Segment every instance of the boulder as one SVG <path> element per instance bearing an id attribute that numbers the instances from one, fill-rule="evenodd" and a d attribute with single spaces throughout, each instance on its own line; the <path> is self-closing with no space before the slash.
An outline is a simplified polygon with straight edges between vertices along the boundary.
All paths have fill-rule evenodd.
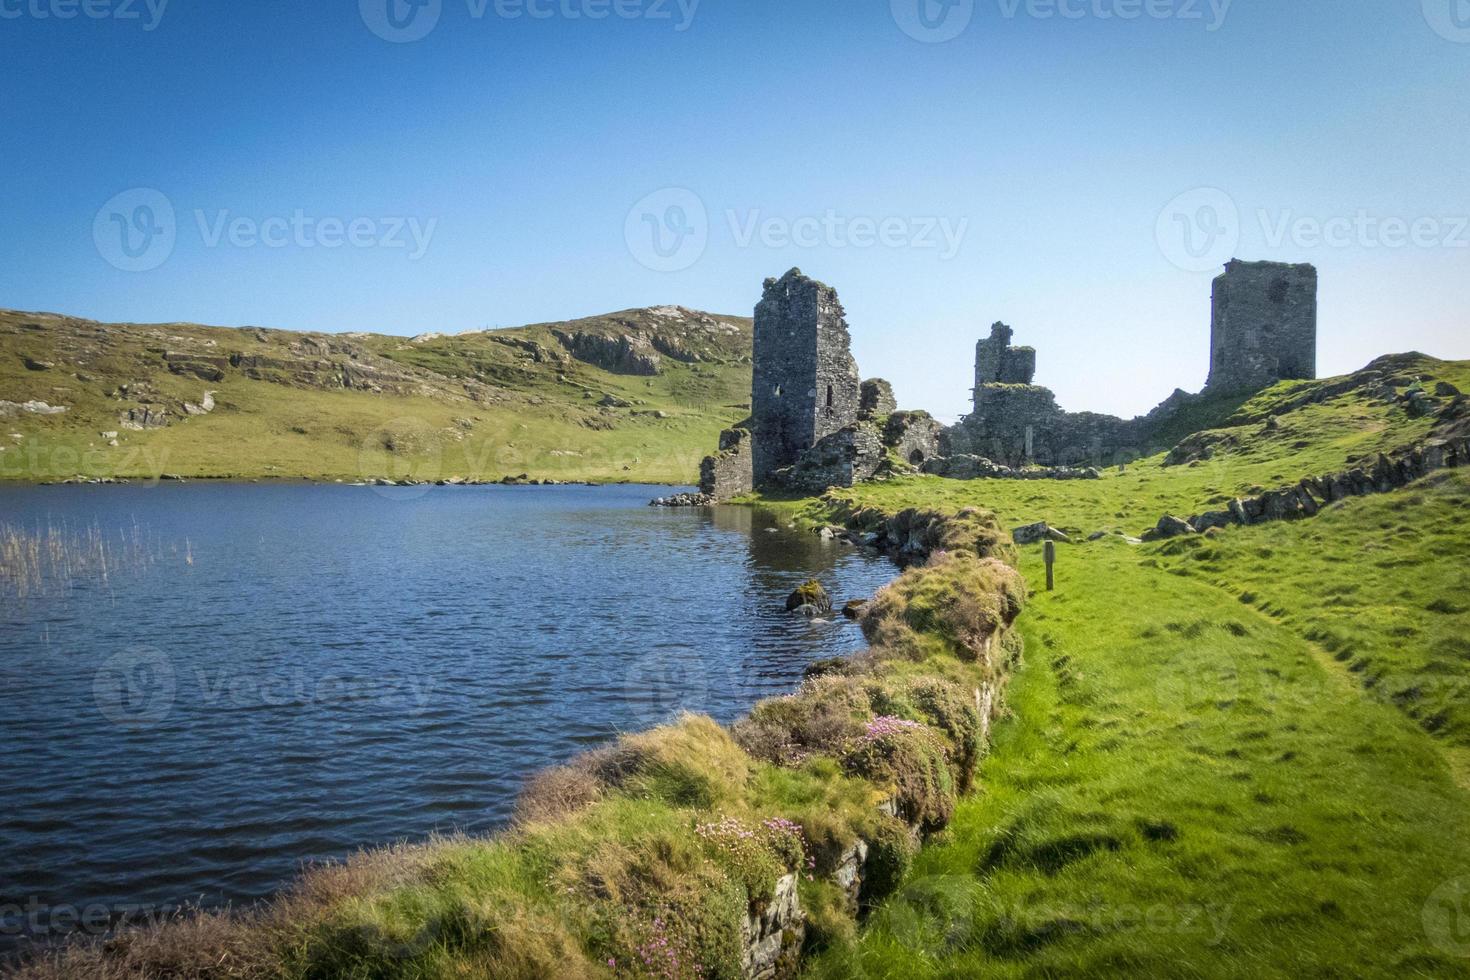
<path id="1" fill-rule="evenodd" d="M 789 595 L 784 606 L 788 612 L 803 612 L 808 615 L 829 615 L 833 608 L 831 600 L 821 583 L 814 578 L 800 586 Z M 807 612 L 804 607 L 810 607 L 811 612 Z"/>
<path id="2" fill-rule="evenodd" d="M 1066 543 L 1070 542 L 1070 538 L 1066 534 L 1044 522 L 1039 522 L 1034 524 L 1024 526 L 1013 529 L 1012 534 L 1015 543 L 1019 545 L 1026 545 L 1048 540 Z"/>
<path id="3" fill-rule="evenodd" d="M 864 599 L 853 599 L 845 603 L 842 609 L 842 613 L 847 619 L 855 620 L 859 618 L 870 603 L 870 600 Z"/>
<path id="4" fill-rule="evenodd" d="M 1158 522 L 1153 530 L 1157 538 L 1164 539 L 1195 533 L 1195 529 L 1185 520 L 1176 516 L 1165 514 Z"/>

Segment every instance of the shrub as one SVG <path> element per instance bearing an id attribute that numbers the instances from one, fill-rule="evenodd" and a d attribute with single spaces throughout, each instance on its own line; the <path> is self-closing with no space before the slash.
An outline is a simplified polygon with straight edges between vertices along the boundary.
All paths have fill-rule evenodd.
<path id="1" fill-rule="evenodd" d="M 516 823 L 542 822 L 562 818 L 600 799 L 603 795 L 604 785 L 594 774 L 584 767 L 569 765 L 545 770 L 531 777 L 524 786 L 517 801 L 515 815 Z"/>
<path id="2" fill-rule="evenodd" d="M 861 886 L 860 901 L 866 906 L 874 905 L 896 891 L 911 867 L 919 848 L 918 840 L 908 827 L 896 819 L 888 818 L 881 821 L 869 832 L 869 850 Z"/>
<path id="3" fill-rule="evenodd" d="M 942 743 L 927 725 L 890 718 L 875 719 L 864 734 L 853 742 L 844 759 L 848 771 L 894 789 L 898 815 L 908 824 L 918 826 L 926 832 L 936 831 L 947 825 L 953 813 L 956 797 L 955 781 Z"/>
<path id="4" fill-rule="evenodd" d="M 909 569 L 893 583 L 879 591 L 862 623 L 869 642 L 916 660 L 931 652 L 949 651 L 963 660 L 988 662 L 993 641 L 1020 613 L 1026 592 L 1023 578 L 1012 567 L 992 558 L 978 558 L 966 553 L 947 553 L 924 566 Z"/>

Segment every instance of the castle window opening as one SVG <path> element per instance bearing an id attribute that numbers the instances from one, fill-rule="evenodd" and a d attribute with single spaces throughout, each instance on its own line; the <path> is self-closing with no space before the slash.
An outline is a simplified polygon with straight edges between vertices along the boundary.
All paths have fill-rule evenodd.
<path id="1" fill-rule="evenodd" d="M 829 409 L 833 408 L 834 404 L 834 390 L 833 385 L 829 384 L 826 389 L 826 407 Z"/>

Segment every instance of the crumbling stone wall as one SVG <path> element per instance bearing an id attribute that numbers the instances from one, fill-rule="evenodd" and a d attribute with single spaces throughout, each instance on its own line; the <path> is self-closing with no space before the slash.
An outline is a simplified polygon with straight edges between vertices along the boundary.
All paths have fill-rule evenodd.
<path id="1" fill-rule="evenodd" d="M 1034 348 L 1010 346 L 1013 329 L 1000 321 L 992 325 L 990 336 L 977 342 L 975 384 L 977 390 L 983 386 L 996 383 L 1029 385 L 1033 381 L 1036 368 L 1036 353 Z"/>
<path id="2" fill-rule="evenodd" d="M 924 411 L 906 411 L 889 414 L 883 433 L 883 442 L 903 460 L 913 466 L 918 467 L 939 455 L 939 439 L 943 426 Z"/>
<path id="3" fill-rule="evenodd" d="M 792 464 L 825 437 L 857 422 L 860 396 L 860 375 L 850 351 L 850 338 L 843 308 L 835 290 L 793 269 L 781 278 L 765 280 L 763 297 L 755 312 L 752 401 L 753 479 L 757 485 L 765 483 L 776 470 Z"/>
<path id="4" fill-rule="evenodd" d="M 721 501 L 750 492 L 754 489 L 752 444 L 748 428 L 735 428 L 721 431 L 718 453 L 705 457 L 701 464 L 700 492 Z"/>
<path id="5" fill-rule="evenodd" d="M 817 494 L 833 487 L 849 487 L 873 477 L 886 459 L 883 441 L 871 422 L 849 426 L 825 436 L 813 447 L 801 455 L 793 465 L 772 472 L 769 482 L 788 490 Z"/>
<path id="6" fill-rule="evenodd" d="M 1316 350 L 1318 273 L 1313 265 L 1232 260 L 1213 284 L 1210 372 L 1206 387 L 1211 392 L 1241 392 L 1258 390 L 1283 379 L 1314 379 L 1316 375 Z"/>
<path id="7" fill-rule="evenodd" d="M 898 408 L 891 383 L 880 378 L 864 380 L 861 385 L 859 408 L 859 418 L 865 420 L 880 418 L 891 414 Z"/>

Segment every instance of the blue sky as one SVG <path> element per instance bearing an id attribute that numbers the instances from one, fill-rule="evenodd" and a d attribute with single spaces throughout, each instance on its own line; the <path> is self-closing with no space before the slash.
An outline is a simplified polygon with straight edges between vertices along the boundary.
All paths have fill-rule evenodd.
<path id="1" fill-rule="evenodd" d="M 1324 374 L 1350 370 L 1391 349 L 1470 358 L 1470 0 L 639 0 L 390 0 L 208 2 L 190 0 L 0 0 L 0 305 L 127 321 L 181 321 L 412 334 L 520 324 L 664 303 L 749 315 L 764 279 L 796 265 L 839 288 L 864 374 L 890 377 L 903 404 L 951 417 L 966 410 L 974 342 L 999 318 L 1040 351 L 1038 381 L 1054 388 L 1067 409 L 1144 412 L 1177 386 L 1197 390 L 1207 371 L 1210 278 L 1229 256 L 1314 262 L 1322 272 L 1319 364 Z"/>

